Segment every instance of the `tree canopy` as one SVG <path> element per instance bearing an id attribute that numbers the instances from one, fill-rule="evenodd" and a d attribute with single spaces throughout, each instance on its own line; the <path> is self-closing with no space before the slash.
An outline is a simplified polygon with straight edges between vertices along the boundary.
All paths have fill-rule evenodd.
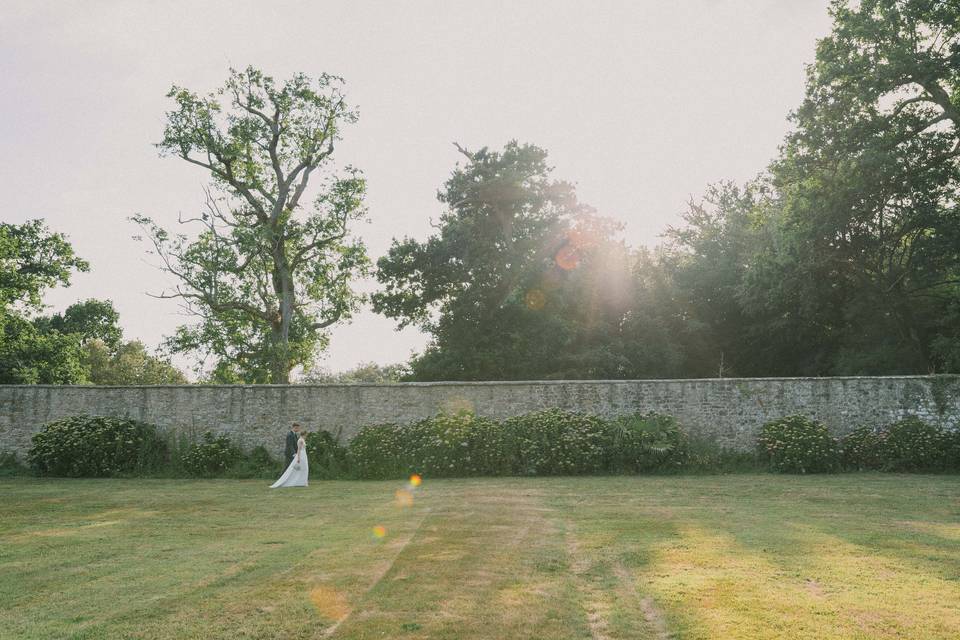
<path id="1" fill-rule="evenodd" d="M 627 297 L 630 264 L 626 247 L 615 237 L 618 226 L 579 201 L 571 184 L 551 178 L 545 150 L 511 141 L 502 151 L 460 149 L 467 163 L 457 166 L 437 197 L 444 209 L 436 226 L 438 232 L 423 243 L 409 237 L 394 242 L 387 255 L 378 261 L 378 278 L 384 289 L 373 296 L 374 309 L 398 321 L 401 326 L 415 325 L 430 333 L 433 339 L 429 349 L 411 364 L 416 379 L 501 379 L 562 376 L 601 377 L 620 367 L 617 324 Z"/>
<path id="2" fill-rule="evenodd" d="M 832 3 L 833 31 L 818 43 L 815 62 L 809 66 L 805 99 L 791 117 L 795 127 L 768 168 L 747 184 L 721 183 L 708 187 L 702 199 L 691 201 L 678 226 L 669 229 L 656 249 L 612 250 L 610 228 L 591 234 L 607 264 L 601 269 L 580 249 L 573 269 L 560 269 L 560 249 L 583 219 L 600 219 L 576 200 L 571 186 L 548 181 L 543 150 L 514 144 L 500 153 L 467 154 L 470 163 L 456 169 L 439 196 L 446 209 L 435 234 L 425 242 L 403 239 L 378 264 L 382 291 L 374 296 L 375 308 L 401 323 L 422 326 L 434 338 L 427 350 L 412 362 L 414 378 L 750 376 L 960 372 L 960 3 L 925 0 L 838 0 Z M 525 297 L 546 273 L 560 272 L 562 284 L 543 298 L 543 312 L 533 313 Z"/>
<path id="3" fill-rule="evenodd" d="M 960 280 L 960 192 L 960 4 L 953 2 L 867 0 L 857 3 L 833 2 L 834 30 L 818 44 L 815 64 L 809 66 L 806 99 L 792 117 L 797 127 L 788 138 L 782 154 L 771 167 L 771 182 L 778 193 L 776 251 L 767 251 L 746 294 L 751 304 L 794 315 L 786 330 L 801 324 L 809 348 L 791 358 L 798 372 L 837 373 L 913 373 L 953 370 L 959 365 L 943 347 L 960 339 L 955 317 Z"/>
<path id="4" fill-rule="evenodd" d="M 242 71 L 232 70 L 221 89 L 203 96 L 174 85 L 168 95 L 176 106 L 169 112 L 160 151 L 205 169 L 212 178 L 203 212 L 180 222 L 198 224 L 200 232 L 193 240 L 182 234 L 171 235 L 147 217 L 135 217 L 146 231 L 163 269 L 177 278 L 176 286 L 158 296 L 177 299 L 198 322 L 181 327 L 168 343 L 173 352 L 201 352 L 214 357 L 213 376 L 216 380 L 284 383 L 296 365 L 310 365 L 316 351 L 326 345 L 326 328 L 349 317 L 363 298 L 352 289 L 352 279 L 366 272 L 368 261 L 363 243 L 349 235 L 350 224 L 365 217 L 365 182 L 359 170 L 348 166 L 338 171 L 332 164 L 333 152 L 345 126 L 357 120 L 357 113 L 346 102 L 340 78 L 325 74 L 314 80 L 300 73 L 281 83 L 251 67 Z M 311 181 L 318 186 L 310 204 L 305 201 Z"/>

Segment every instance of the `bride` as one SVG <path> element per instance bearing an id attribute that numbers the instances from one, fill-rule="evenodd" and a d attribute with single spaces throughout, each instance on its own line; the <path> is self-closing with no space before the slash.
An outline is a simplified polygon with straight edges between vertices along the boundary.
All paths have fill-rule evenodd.
<path id="1" fill-rule="evenodd" d="M 306 432 L 301 430 L 297 443 L 297 450 L 287 468 L 281 476 L 270 488 L 308 486 L 308 461 L 305 438 Z"/>

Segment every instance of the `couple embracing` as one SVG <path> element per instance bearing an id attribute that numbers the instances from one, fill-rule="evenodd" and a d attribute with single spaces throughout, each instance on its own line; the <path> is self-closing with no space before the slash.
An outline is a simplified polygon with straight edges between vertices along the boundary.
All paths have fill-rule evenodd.
<path id="1" fill-rule="evenodd" d="M 282 475 L 270 488 L 308 486 L 308 462 L 306 444 L 306 432 L 299 423 L 294 421 L 286 437 L 284 459 L 287 465 Z"/>

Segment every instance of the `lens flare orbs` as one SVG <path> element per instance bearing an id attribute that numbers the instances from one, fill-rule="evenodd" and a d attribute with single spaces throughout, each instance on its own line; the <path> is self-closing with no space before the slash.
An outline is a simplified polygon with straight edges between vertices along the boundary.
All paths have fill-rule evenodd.
<path id="1" fill-rule="evenodd" d="M 418 474 L 414 474 L 410 476 L 409 482 L 412 487 L 419 487 L 422 483 L 422 477 Z"/>
<path id="2" fill-rule="evenodd" d="M 395 504 L 400 507 L 409 507 L 413 505 L 413 495 L 410 490 L 402 488 L 395 491 Z"/>
<path id="3" fill-rule="evenodd" d="M 320 614 L 324 618 L 331 621 L 338 621 L 348 615 L 350 611 L 349 604 L 343 594 L 328 586 L 319 586 L 311 590 L 310 594 L 310 598 L 315 607 Z"/>
<path id="4" fill-rule="evenodd" d="M 377 525 L 373 527 L 372 532 L 373 537 L 377 539 L 382 539 L 387 535 L 387 531 L 385 527 L 381 525 Z"/>
<path id="5" fill-rule="evenodd" d="M 568 244 L 560 249 L 555 256 L 555 262 L 561 269 L 569 271 L 575 268 L 579 265 L 580 259 L 579 253 L 575 247 Z"/>
<path id="6" fill-rule="evenodd" d="M 543 291 L 539 289 L 530 289 L 525 295 L 525 303 L 528 308 L 536 311 L 544 308 L 546 301 L 546 297 Z"/>

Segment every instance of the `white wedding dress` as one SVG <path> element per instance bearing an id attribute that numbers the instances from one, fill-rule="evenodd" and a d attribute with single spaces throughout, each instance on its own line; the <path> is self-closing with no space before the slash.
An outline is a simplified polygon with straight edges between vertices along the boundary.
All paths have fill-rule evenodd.
<path id="1" fill-rule="evenodd" d="M 291 487 L 308 486 L 308 460 L 305 439 L 301 437 L 297 441 L 298 453 L 294 454 L 293 458 L 285 471 L 281 476 L 270 488 Z M 298 463 L 298 454 L 300 458 Z"/>

